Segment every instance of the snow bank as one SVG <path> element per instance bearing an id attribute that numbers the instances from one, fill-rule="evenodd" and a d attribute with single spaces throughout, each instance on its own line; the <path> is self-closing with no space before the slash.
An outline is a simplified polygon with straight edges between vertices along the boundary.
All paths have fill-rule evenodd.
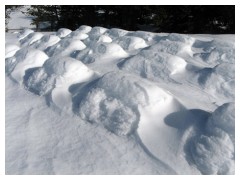
<path id="1" fill-rule="evenodd" d="M 46 112 L 58 113 L 58 117 L 45 118 L 41 121 L 36 121 L 34 115 L 40 113 L 36 106 L 27 112 L 28 120 L 26 115 L 16 115 L 14 119 L 8 115 L 7 144 L 7 150 L 16 156 L 17 161 L 7 157 L 7 172 L 32 173 L 47 171 L 47 173 L 63 173 L 67 172 L 95 174 L 107 172 L 112 174 L 131 173 L 137 172 L 144 175 L 148 172 L 155 174 L 235 174 L 235 118 L 234 114 L 235 82 L 235 45 L 233 36 L 193 35 L 189 35 L 145 32 L 141 31 L 131 32 L 117 28 L 109 29 L 101 27 L 92 27 L 84 25 L 73 31 L 63 28 L 54 33 L 40 33 L 25 29 L 17 34 L 7 34 L 6 39 L 5 52 L 6 74 L 23 86 L 27 90 L 44 98 L 49 108 Z M 14 147 L 10 145 L 16 136 L 26 140 L 30 145 L 23 143 L 24 148 L 18 154 L 19 143 Z M 10 128 L 15 122 L 15 118 L 24 122 L 25 129 L 21 127 L 21 133 Z M 46 129 L 50 130 L 50 139 L 37 139 Z M 61 117 L 66 113 L 70 118 Z M 35 161 L 27 161 L 29 156 Z M 40 127 L 43 120 L 45 127 Z M 50 160 L 43 162 L 44 157 Z M 49 149 L 53 150 L 49 156 Z M 42 164 L 40 168 L 35 164 Z M 26 167 L 19 165 L 25 163 Z M 35 133 L 34 137 L 28 136 Z M 47 145 L 49 140 L 51 147 Z M 118 146 L 124 142 L 124 146 Z M 25 152 L 26 157 L 21 154 Z M 74 137 L 71 136 L 74 131 Z"/>

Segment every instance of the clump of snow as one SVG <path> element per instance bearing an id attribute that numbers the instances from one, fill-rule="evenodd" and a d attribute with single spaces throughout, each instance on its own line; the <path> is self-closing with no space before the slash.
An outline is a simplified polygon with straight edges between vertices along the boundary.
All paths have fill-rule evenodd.
<path id="1" fill-rule="evenodd" d="M 104 89 L 96 88 L 90 92 L 80 105 L 80 116 L 84 119 L 88 120 L 88 121 L 97 123 L 104 126 L 106 128 L 112 132 L 118 135 L 128 135 L 132 131 L 134 124 L 138 121 L 137 116 L 133 111 L 132 109 L 122 103 L 121 100 L 114 98 L 114 96 L 106 95 Z"/>
<path id="2" fill-rule="evenodd" d="M 100 36 L 97 40 L 97 42 L 101 42 L 110 43 L 112 42 L 112 40 L 109 36 L 104 35 Z"/>
<path id="3" fill-rule="evenodd" d="M 92 122 L 96 121 L 104 125 L 114 133 L 120 135 L 126 135 L 135 130 L 138 119 L 138 114 L 136 111 L 138 105 L 146 105 L 148 102 L 148 95 L 145 89 L 137 79 L 131 78 L 120 73 L 108 73 L 99 80 L 97 82 L 94 89 L 89 93 L 85 99 L 81 101 L 80 108 L 80 114 L 82 118 Z M 113 77 L 116 81 L 110 81 Z M 145 83 L 145 87 L 147 86 Z"/>
<path id="4" fill-rule="evenodd" d="M 89 37 L 88 35 L 84 33 L 80 30 L 74 30 L 76 31 L 72 31 L 67 37 L 74 39 L 83 40 Z"/>
<path id="5" fill-rule="evenodd" d="M 156 41 L 153 39 L 157 37 L 158 36 L 154 33 L 141 31 L 138 31 L 134 32 L 129 32 L 125 35 L 130 36 L 137 37 L 141 38 L 145 40 L 145 42 L 150 43 L 153 41 Z"/>
<path id="6" fill-rule="evenodd" d="M 25 71 L 32 68 L 41 67 L 43 64 L 48 58 L 48 56 L 43 52 L 39 50 L 31 48 L 26 48 L 28 47 L 24 48 L 23 48 L 16 52 L 16 54 L 12 57 L 7 59 L 6 62 L 6 70 L 11 76 L 13 78 L 18 82 L 21 84 L 23 82 L 24 74 L 25 76 Z"/>
<path id="7" fill-rule="evenodd" d="M 65 38 L 63 39 L 54 45 L 49 47 L 45 50 L 46 54 L 50 57 L 55 56 L 72 56 L 70 55 L 76 51 L 81 50 L 82 50 L 87 47 L 85 45 L 82 41 L 78 40 L 73 40 L 70 38 Z"/>
<path id="8" fill-rule="evenodd" d="M 180 34 L 172 33 L 167 36 L 167 40 L 173 41 L 180 42 L 188 44 L 192 44 L 195 40 L 195 38 L 188 36 L 190 35 L 186 35 Z"/>
<path id="9" fill-rule="evenodd" d="M 36 70 L 30 75 L 25 84 L 27 88 L 31 91 L 40 95 L 45 95 L 51 93 L 52 98 L 51 101 L 62 110 L 64 106 L 70 107 L 72 103 L 71 95 L 68 89 L 71 85 L 79 83 L 86 81 L 93 76 L 94 72 L 92 71 L 79 61 L 77 61 L 69 57 L 63 57 L 59 58 L 55 57 L 49 59 L 44 63 L 42 67 Z"/>
<path id="10" fill-rule="evenodd" d="M 20 48 L 18 45 L 12 44 L 5 44 L 5 58 L 8 58 L 13 56 Z"/>
<path id="11" fill-rule="evenodd" d="M 134 56 L 126 61 L 121 65 L 121 69 L 122 69 L 130 73 L 133 73 L 138 75 L 144 78 L 150 79 L 156 81 L 162 80 L 162 79 L 166 81 L 171 81 L 171 75 L 182 72 L 184 71 L 187 64 L 184 59 L 181 58 L 167 53 L 149 50 L 143 50 L 143 51 L 135 56 Z"/>
<path id="12" fill-rule="evenodd" d="M 33 43 L 32 43 L 31 47 L 33 47 L 40 50 L 44 51 L 45 49 L 54 45 L 60 41 L 61 40 L 58 36 L 54 35 L 44 35 L 42 38 L 37 41 L 36 41 Z"/>
<path id="13" fill-rule="evenodd" d="M 43 37 L 43 34 L 38 32 L 33 32 L 35 33 L 31 33 L 24 38 L 20 40 L 21 46 L 26 46 L 30 45 L 39 40 Z"/>
<path id="14" fill-rule="evenodd" d="M 44 63 L 43 67 L 38 69 L 33 72 L 25 82 L 25 86 L 31 91 L 42 96 L 42 95 L 46 95 L 50 94 L 51 100 L 47 100 L 60 110 L 64 110 L 68 112 L 72 110 L 72 95 L 69 91 L 70 86 L 87 81 L 92 78 L 95 72 L 92 71 L 79 61 L 77 61 L 69 57 L 61 58 L 54 57 L 49 59 Z"/>
<path id="15" fill-rule="evenodd" d="M 217 64 L 225 62 L 230 63 L 234 63 L 235 57 L 235 49 L 234 46 L 236 45 L 231 42 L 227 42 L 220 39 L 217 40 L 216 39 L 209 41 L 205 41 L 197 40 L 193 45 L 194 48 L 197 48 L 202 50 L 198 53 L 194 53 L 194 58 L 198 59 L 204 62 L 206 62 L 212 66 L 216 66 Z"/>
<path id="16" fill-rule="evenodd" d="M 137 37 L 125 36 L 123 36 L 116 40 L 116 42 L 125 50 L 130 51 L 138 49 L 147 47 L 148 46 L 145 41 L 141 38 Z"/>
<path id="17" fill-rule="evenodd" d="M 114 133 L 120 135 L 126 135 L 136 130 L 139 117 L 138 107 L 153 106 L 172 100 L 172 96 L 156 86 L 152 84 L 137 78 L 135 78 L 129 75 L 125 75 L 120 72 L 115 73 L 108 73 L 98 80 L 92 91 L 88 94 L 86 98 L 81 101 L 80 108 L 80 114 L 82 118 L 92 122 L 97 122 L 102 124 L 108 129 Z M 111 81 L 111 79 L 115 79 L 115 81 Z M 175 104 L 178 104 L 177 100 Z"/>
<path id="18" fill-rule="evenodd" d="M 100 27 L 93 27 L 89 33 L 88 33 L 90 40 L 93 40 L 100 36 L 104 34 L 105 31 L 106 33 L 107 29 L 106 28 Z"/>
<path id="19" fill-rule="evenodd" d="M 110 59 L 112 59 L 110 60 L 123 58 L 128 56 L 128 55 L 122 48 L 122 47 L 115 43 L 103 43 L 99 42 L 101 43 L 96 43 L 80 52 L 76 55 L 76 59 L 78 59 L 87 64 L 95 62 L 97 60 L 98 62 L 102 60 Z"/>
<path id="20" fill-rule="evenodd" d="M 110 38 L 115 40 L 116 39 L 125 35 L 129 32 L 128 31 L 121 29 L 116 28 L 112 28 L 112 29 L 107 30 L 105 34 L 106 35 L 110 37 Z"/>
<path id="21" fill-rule="evenodd" d="M 28 36 L 29 34 L 34 33 L 34 31 L 30 29 L 27 28 L 25 29 L 19 33 L 18 38 L 20 40 L 21 40 Z"/>
<path id="22" fill-rule="evenodd" d="M 156 44 L 150 47 L 152 48 L 149 48 L 153 51 L 163 52 L 168 53 L 173 55 L 182 56 L 181 54 L 183 51 L 185 55 L 186 54 L 190 56 L 192 56 L 191 44 L 185 43 L 178 41 L 171 41 L 167 39 L 165 40 L 160 40 L 159 43 Z"/>
<path id="23" fill-rule="evenodd" d="M 232 89 L 235 89 L 235 69 L 234 64 L 225 63 L 221 63 L 213 68 L 206 68 L 199 71 L 196 75 L 198 82 L 204 89 L 206 91 L 214 97 L 218 99 L 227 99 L 231 101 L 233 101 L 235 96 L 234 90 L 233 92 Z M 228 69 L 227 71 L 225 70 Z"/>
<path id="24" fill-rule="evenodd" d="M 63 38 L 70 34 L 72 31 L 70 29 L 64 28 L 62 28 L 58 30 L 56 34 L 58 37 Z"/>
<path id="25" fill-rule="evenodd" d="M 209 132 L 211 132 L 214 128 L 218 128 L 222 130 L 229 135 L 230 139 L 231 139 L 233 144 L 235 144 L 235 108 L 234 103 L 226 103 L 216 109 L 213 113 L 211 117 L 209 118 L 207 126 Z"/>
<path id="26" fill-rule="evenodd" d="M 80 26 L 77 30 L 78 31 L 80 31 L 82 33 L 86 34 L 90 32 L 92 28 L 92 27 L 85 25 Z"/>
<path id="27" fill-rule="evenodd" d="M 195 138 L 191 148 L 191 153 L 195 163 L 200 171 L 204 174 L 234 174 L 235 148 L 234 142 L 235 138 L 234 131 L 235 127 L 234 104 L 230 103 L 221 106 L 215 110 L 208 120 L 206 127 L 206 132 Z"/>

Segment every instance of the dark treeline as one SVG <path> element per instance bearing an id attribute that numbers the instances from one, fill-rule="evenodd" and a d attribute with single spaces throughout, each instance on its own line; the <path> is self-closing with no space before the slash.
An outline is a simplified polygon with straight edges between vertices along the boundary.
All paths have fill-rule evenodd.
<path id="1" fill-rule="evenodd" d="M 49 29 L 54 30 L 64 27 L 72 30 L 77 29 L 80 25 L 99 26 L 110 28 L 120 28 L 128 30 L 144 30 L 159 32 L 193 33 L 206 33 L 210 34 L 227 33 L 235 34 L 235 6 L 233 5 L 224 6 L 220 5 L 183 5 L 179 6 L 175 5 L 164 6 L 158 5 L 153 6 L 147 5 L 137 5 L 133 6 L 127 5 L 93 5 L 89 6 L 71 5 L 47 5 L 45 6 L 32 6 L 28 10 L 27 14 L 35 17 L 33 22 L 36 26 L 37 30 L 40 22 L 48 21 L 51 25 Z"/>

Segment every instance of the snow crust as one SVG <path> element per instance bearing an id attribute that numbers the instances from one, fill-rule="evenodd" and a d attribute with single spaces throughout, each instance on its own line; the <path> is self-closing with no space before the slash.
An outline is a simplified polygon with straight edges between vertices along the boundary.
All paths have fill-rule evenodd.
<path id="1" fill-rule="evenodd" d="M 12 174 L 235 174 L 235 66 L 235 48 L 234 35 L 189 35 L 145 32 L 141 31 L 133 32 L 115 28 L 111 29 L 83 25 L 74 31 L 64 28 L 52 33 L 41 33 L 26 29 L 18 33 L 6 33 L 5 57 L 6 85 L 6 174 Z"/>

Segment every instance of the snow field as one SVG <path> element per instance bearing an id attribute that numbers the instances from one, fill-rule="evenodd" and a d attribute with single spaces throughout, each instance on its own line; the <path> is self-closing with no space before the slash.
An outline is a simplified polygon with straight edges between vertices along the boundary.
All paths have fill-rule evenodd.
<path id="1" fill-rule="evenodd" d="M 6 73 L 20 85 L 30 92 L 44 97 L 48 105 L 55 111 L 74 116 L 81 122 L 87 122 L 87 126 L 92 126 L 107 132 L 107 138 L 113 137 L 122 141 L 126 138 L 137 146 L 145 155 L 140 155 L 140 159 L 149 158 L 146 171 L 137 172 L 141 174 L 149 173 L 152 165 L 157 170 L 153 173 L 190 174 L 234 174 L 235 148 L 234 86 L 235 82 L 234 72 L 235 46 L 234 42 L 217 37 L 211 36 L 203 38 L 189 35 L 152 33 L 140 31 L 134 32 L 118 29 L 108 29 L 101 27 L 80 26 L 75 32 L 65 28 L 59 29 L 56 33 L 46 34 L 25 29 L 15 36 L 15 45 L 12 39 L 6 42 L 5 52 L 6 64 Z M 94 174 L 104 172 L 96 167 L 86 165 L 82 170 Z M 71 172 L 66 166 L 54 162 L 55 169 L 59 168 L 59 173 Z M 30 165 L 41 160 L 37 158 L 32 162 L 27 163 L 33 168 L 17 172 L 21 174 L 29 172 L 36 173 L 35 168 Z M 9 164 L 11 160 L 7 160 L 7 167 L 11 175 L 13 169 L 22 168 L 15 164 Z M 100 154 L 95 154 L 94 160 L 101 162 Z M 128 165 L 121 166 L 122 172 L 126 172 Z M 109 168 L 107 173 L 114 173 L 116 169 Z M 54 161 L 63 161 L 62 157 Z M 85 173 L 80 170 L 73 173 Z M 50 173 L 57 173 L 52 169 Z M 10 148 L 12 153 L 16 150 Z M 131 154 L 130 160 L 135 155 Z M 137 164 L 130 167 L 136 168 Z M 7 138 L 12 139 L 11 134 Z M 91 155 L 94 156 L 94 148 Z M 84 144 L 89 148 L 92 146 Z"/>

